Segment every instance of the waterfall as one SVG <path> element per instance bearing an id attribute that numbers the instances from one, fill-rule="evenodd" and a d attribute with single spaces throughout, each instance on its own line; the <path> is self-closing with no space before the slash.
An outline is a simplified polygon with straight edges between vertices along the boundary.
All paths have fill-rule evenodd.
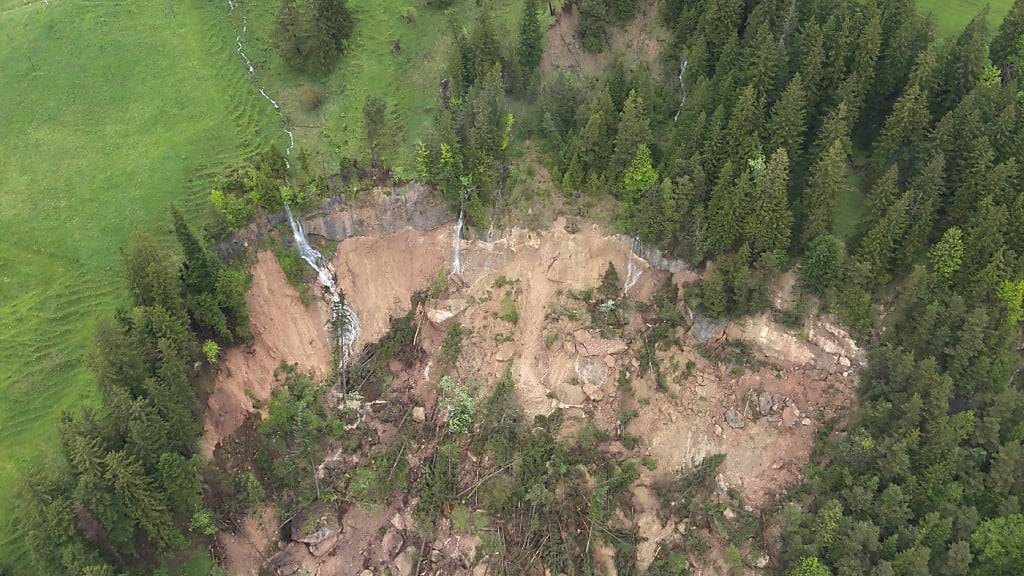
<path id="1" fill-rule="evenodd" d="M 688 65 L 688 59 L 684 58 L 681 63 L 678 78 L 682 95 L 681 101 L 674 117 L 674 122 L 677 122 L 682 110 L 685 105 L 686 101 L 685 72 Z"/>
<path id="2" fill-rule="evenodd" d="M 286 205 L 285 208 L 294 239 L 301 257 L 317 272 L 318 281 L 325 293 L 329 298 L 332 325 L 336 326 L 341 325 L 337 343 L 340 354 L 339 365 L 339 371 L 346 367 L 352 355 L 353 346 L 359 334 L 360 329 L 358 317 L 355 312 L 347 303 L 343 303 L 337 281 L 335 272 L 329 261 L 318 251 L 309 244 L 302 225 L 292 214 L 290 207 Z"/>
<path id="3" fill-rule="evenodd" d="M 464 208 L 460 208 L 459 218 L 454 226 L 453 235 L 452 260 L 451 271 L 452 275 L 462 275 L 461 254 L 461 235 L 464 224 Z"/>
<path id="4" fill-rule="evenodd" d="M 292 231 L 294 240 L 301 256 L 317 273 L 317 279 L 329 301 L 331 325 L 337 330 L 337 346 L 339 354 L 338 375 L 342 376 L 352 356 L 354 344 L 360 332 L 359 320 L 354 310 L 344 302 L 337 284 L 336 275 L 329 261 L 318 251 L 309 244 L 303 226 L 293 215 L 289 206 L 285 203 L 285 209 Z M 246 15 L 242 15 L 242 27 L 235 39 L 236 49 L 244 64 L 250 77 L 257 83 L 256 88 L 261 96 L 270 103 L 281 120 L 283 129 L 290 141 L 285 153 L 286 168 L 290 169 L 289 158 L 295 143 L 293 132 L 279 103 L 268 94 L 264 86 L 258 86 L 255 66 L 245 52 L 242 41 L 247 31 L 248 20 Z M 234 12 L 237 6 L 237 0 L 227 0 L 230 12 Z"/>
<path id="5" fill-rule="evenodd" d="M 637 283 L 643 271 L 636 261 L 642 257 L 643 249 L 643 245 L 638 235 L 633 237 L 630 253 L 627 255 L 627 263 L 626 276 L 623 291 L 623 297 Z"/>

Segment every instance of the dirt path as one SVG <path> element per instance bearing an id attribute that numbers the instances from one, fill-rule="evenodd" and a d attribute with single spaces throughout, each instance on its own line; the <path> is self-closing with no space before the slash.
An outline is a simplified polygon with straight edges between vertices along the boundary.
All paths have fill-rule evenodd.
<path id="1" fill-rule="evenodd" d="M 312 370 L 319 378 L 326 374 L 331 356 L 328 328 L 328 311 L 320 302 L 308 308 L 302 303 L 299 294 L 288 282 L 277 260 L 270 251 L 259 252 L 252 270 L 252 285 L 246 296 L 250 311 L 254 342 L 248 347 L 229 348 L 219 362 L 214 391 L 208 400 L 201 450 L 209 458 L 219 441 L 240 426 L 247 414 L 257 411 L 253 400 L 263 404 L 269 399 L 275 385 L 274 372 L 282 362 L 297 363 L 303 370 Z"/>

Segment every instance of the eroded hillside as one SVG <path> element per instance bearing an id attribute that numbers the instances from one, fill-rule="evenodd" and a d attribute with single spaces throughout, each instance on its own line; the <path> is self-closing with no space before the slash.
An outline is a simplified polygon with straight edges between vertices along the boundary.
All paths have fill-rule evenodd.
<path id="1" fill-rule="evenodd" d="M 811 315 L 802 330 L 786 329 L 768 314 L 733 323 L 709 321 L 688 308 L 682 291 L 699 278 L 693 271 L 660 271 L 633 253 L 629 243 L 590 224 L 578 228 L 560 220 L 546 232 L 512 229 L 495 240 L 461 240 L 462 275 L 447 275 L 454 248 L 451 225 L 350 236 L 338 245 L 333 262 L 347 301 L 360 316 L 362 358 L 345 397 L 337 387 L 319 397 L 329 417 L 343 421 L 345 431 L 320 440 L 325 460 L 315 468 L 318 501 L 278 514 L 279 502 L 257 506 L 217 539 L 232 574 L 387 574 L 497 574 L 512 562 L 540 575 L 552 537 L 532 538 L 523 526 L 525 512 L 494 514 L 495 481 L 524 465 L 519 454 L 508 461 L 473 439 L 484 434 L 496 386 L 507 369 L 522 416 L 526 444 L 549 432 L 548 442 L 605 462 L 594 469 L 577 463 L 580 475 L 555 490 L 601 493 L 600 466 L 633 471 L 600 522 L 588 507 L 576 510 L 580 528 L 560 527 L 565 553 L 614 575 L 625 565 L 644 570 L 670 560 L 670 552 L 702 545 L 709 553 L 691 559 L 708 573 L 725 573 L 724 556 L 736 549 L 754 571 L 769 565 L 776 539 L 763 514 L 781 492 L 798 481 L 821 425 L 845 417 L 863 355 L 839 327 Z M 263 415 L 280 361 L 295 362 L 318 379 L 329 373 L 328 326 L 319 304 L 304 310 L 268 251 L 258 254 L 250 298 L 256 342 L 249 350 L 232 350 L 221 367 L 207 423 L 208 444 L 239 427 L 239 414 Z M 249 470 L 245 449 L 259 428 L 252 419 L 215 458 L 230 474 Z M 443 452 L 458 466 L 434 515 L 424 514 L 424 500 L 436 497 L 438 457 Z M 699 506 L 672 501 L 672 486 L 713 464 L 718 467 L 692 489 Z M 468 398 L 472 422 L 465 434 L 453 429 L 461 394 Z M 776 307 L 789 306 L 791 281 L 776 289 Z M 602 279 L 611 263 L 619 277 L 613 294 Z M 380 383 L 359 391 L 359 386 L 380 373 L 369 370 L 383 358 Z M 572 494 L 555 494 L 554 506 L 577 507 Z M 462 351 L 453 357 L 449 341 L 455 325 Z M 514 539 L 521 537 L 523 550 L 513 550 Z"/>

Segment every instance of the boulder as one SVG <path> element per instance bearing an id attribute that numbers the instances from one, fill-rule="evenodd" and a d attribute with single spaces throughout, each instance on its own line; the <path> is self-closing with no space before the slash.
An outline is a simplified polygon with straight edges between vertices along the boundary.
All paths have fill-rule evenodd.
<path id="1" fill-rule="evenodd" d="M 291 522 L 290 536 L 291 540 L 309 545 L 315 545 L 331 538 L 341 531 L 334 511 L 322 504 L 315 504 L 295 515 Z"/>
<path id="2" fill-rule="evenodd" d="M 741 429 L 746 425 L 746 420 L 742 413 L 741 413 L 735 408 L 729 408 L 724 415 L 724 419 L 728 426 L 734 429 Z"/>
<path id="3" fill-rule="evenodd" d="M 336 531 L 325 539 L 315 544 L 308 544 L 309 552 L 315 557 L 320 558 L 332 552 L 340 539 L 341 533 Z"/>
<path id="4" fill-rule="evenodd" d="M 697 312 L 692 309 L 688 308 L 688 314 L 691 325 L 689 335 L 699 343 L 705 343 L 720 339 L 724 334 L 728 323 L 724 320 L 717 320 L 709 318 Z"/>
<path id="5" fill-rule="evenodd" d="M 587 397 L 581 387 L 569 382 L 562 382 L 557 385 L 554 391 L 557 399 L 563 404 L 575 406 L 580 406 L 585 402 Z"/>
<path id="6" fill-rule="evenodd" d="M 440 325 L 461 313 L 469 306 L 469 301 L 461 298 L 454 298 L 434 303 L 432 306 L 426 308 L 426 314 L 428 319 L 436 325 Z"/>
<path id="7" fill-rule="evenodd" d="M 782 413 L 784 406 L 781 398 L 765 390 L 751 389 L 747 392 L 746 398 L 747 412 L 755 419 L 774 416 L 778 416 Z"/>
<path id="8" fill-rule="evenodd" d="M 577 361 L 575 366 L 577 377 L 586 391 L 587 387 L 596 388 L 600 389 L 608 381 L 609 371 L 608 365 L 603 362 L 584 358 Z"/>
<path id="9" fill-rule="evenodd" d="M 404 541 L 404 539 L 397 529 L 391 528 L 386 532 L 381 541 L 381 554 L 384 559 L 392 559 L 397 555 Z"/>
<path id="10" fill-rule="evenodd" d="M 425 408 L 421 406 L 417 406 L 413 408 L 411 415 L 413 420 L 414 421 L 420 423 L 425 422 L 426 415 L 425 414 Z"/>
<path id="11" fill-rule="evenodd" d="M 416 566 L 416 557 L 419 551 L 413 546 L 407 546 L 394 560 L 394 564 L 397 572 L 397 576 L 412 576 Z"/>

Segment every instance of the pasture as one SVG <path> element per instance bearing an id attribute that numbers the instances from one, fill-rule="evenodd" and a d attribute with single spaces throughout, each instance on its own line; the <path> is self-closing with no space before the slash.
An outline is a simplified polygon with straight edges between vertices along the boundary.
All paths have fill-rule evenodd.
<path id="1" fill-rule="evenodd" d="M 17 476 L 33 458 L 44 457 L 54 449 L 61 412 L 90 404 L 97 394 L 88 363 L 92 329 L 97 319 L 127 303 L 120 272 L 119 248 L 133 226 L 168 226 L 167 205 L 198 206 L 213 176 L 268 143 L 285 139 L 271 107 L 254 92 L 233 48 L 234 28 L 223 2 L 146 0 L 96 2 L 0 0 L 0 160 L 0 439 L 0 517 L 10 519 Z M 0 566 L 24 553 L 6 524 L 0 539 Z"/>
<path id="2" fill-rule="evenodd" d="M 935 18 L 937 35 L 941 38 L 955 37 L 973 17 L 979 13 L 986 5 L 990 6 L 989 25 L 993 31 L 1001 22 L 1013 4 L 1013 0 L 918 0 L 919 11 L 924 14 L 930 14 Z"/>

